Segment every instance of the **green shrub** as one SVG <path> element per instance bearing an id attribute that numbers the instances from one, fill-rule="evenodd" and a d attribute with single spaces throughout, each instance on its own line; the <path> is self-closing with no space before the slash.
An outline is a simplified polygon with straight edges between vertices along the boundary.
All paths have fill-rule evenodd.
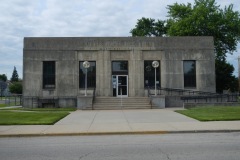
<path id="1" fill-rule="evenodd" d="M 15 82 L 9 86 L 9 91 L 12 93 L 18 94 L 22 94 L 22 86 L 21 82 Z"/>

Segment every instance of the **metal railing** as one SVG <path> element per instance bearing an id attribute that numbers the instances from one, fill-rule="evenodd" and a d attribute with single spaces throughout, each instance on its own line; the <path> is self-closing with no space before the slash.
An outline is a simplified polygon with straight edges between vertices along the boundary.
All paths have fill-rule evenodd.
<path id="1" fill-rule="evenodd" d="M 22 95 L 20 94 L 11 94 L 13 95 L 1 96 L 0 99 L 0 103 L 3 104 L 7 105 L 8 106 L 21 106 L 22 104 Z"/>
<path id="2" fill-rule="evenodd" d="M 193 90 L 181 89 L 169 88 L 157 87 L 157 95 L 165 95 L 176 96 L 180 96 L 184 103 L 193 102 L 206 102 L 204 103 L 213 102 L 238 102 L 240 94 L 238 93 L 225 94 L 221 94 L 210 92 L 199 91 Z M 153 92 L 154 88 L 154 87 L 148 87 L 148 96 L 151 97 L 151 89 Z"/>
<path id="3" fill-rule="evenodd" d="M 152 110 L 152 96 L 150 91 L 150 87 L 148 87 L 148 97 L 150 98 L 150 102 L 151 108 Z"/>
<path id="4" fill-rule="evenodd" d="M 64 100 L 68 99 L 72 101 L 74 101 L 76 107 L 77 105 L 77 98 L 73 96 L 61 96 L 45 97 L 29 96 L 25 96 L 23 97 L 24 105 L 25 107 L 34 108 L 42 108 L 50 106 L 49 107 L 59 108 L 60 106 L 59 101 L 62 99 L 66 99 Z"/>
<path id="5" fill-rule="evenodd" d="M 218 102 L 216 103 L 225 102 L 238 102 L 239 100 L 239 98 L 240 94 L 238 93 L 235 93 L 231 94 L 220 94 L 210 95 L 194 96 L 182 96 L 181 99 L 182 100 L 186 103 L 193 102 L 195 103 L 200 102 L 206 102 L 204 103 L 213 102 Z"/>
<path id="6" fill-rule="evenodd" d="M 93 92 L 92 105 L 92 110 L 94 110 L 94 105 L 96 94 L 95 96 L 96 88 L 94 88 Z"/>
<path id="7" fill-rule="evenodd" d="M 211 92 L 207 92 L 192 90 L 182 89 L 168 88 L 158 87 L 158 92 L 161 96 L 162 94 L 167 95 L 215 95 L 216 93 Z"/>

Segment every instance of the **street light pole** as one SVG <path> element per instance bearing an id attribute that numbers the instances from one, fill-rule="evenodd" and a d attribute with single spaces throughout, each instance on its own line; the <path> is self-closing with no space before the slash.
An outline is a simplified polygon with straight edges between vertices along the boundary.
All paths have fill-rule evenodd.
<path id="1" fill-rule="evenodd" d="M 157 96 L 157 70 L 156 72 L 157 68 L 155 68 L 155 96 Z"/>
<path id="2" fill-rule="evenodd" d="M 83 67 L 86 69 L 85 80 L 85 96 L 87 96 L 87 70 L 90 66 L 90 63 L 88 61 L 84 61 L 83 63 Z"/>
<path id="3" fill-rule="evenodd" d="M 159 65 L 159 62 L 158 61 L 154 61 L 153 60 L 152 65 L 155 69 L 155 96 L 157 96 L 157 94 L 156 87 L 157 89 L 156 84 L 156 69 Z"/>
<path id="4" fill-rule="evenodd" d="M 87 96 L 87 68 L 85 68 L 86 72 L 85 77 L 85 96 Z"/>

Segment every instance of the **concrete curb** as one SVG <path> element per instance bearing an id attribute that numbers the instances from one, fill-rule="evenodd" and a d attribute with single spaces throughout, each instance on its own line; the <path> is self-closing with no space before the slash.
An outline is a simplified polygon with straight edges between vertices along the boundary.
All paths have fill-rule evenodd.
<path id="1" fill-rule="evenodd" d="M 9 137 L 36 137 L 53 136 L 92 136 L 99 135 L 97 136 L 106 135 L 135 135 L 160 134 L 177 134 L 200 133 L 225 133 L 236 132 L 240 132 L 240 130 L 194 130 L 192 131 L 148 131 L 130 132 L 90 132 L 72 133 L 51 133 L 43 134 L 45 133 L 35 134 L 12 134 L 0 135 L 0 138 Z"/>

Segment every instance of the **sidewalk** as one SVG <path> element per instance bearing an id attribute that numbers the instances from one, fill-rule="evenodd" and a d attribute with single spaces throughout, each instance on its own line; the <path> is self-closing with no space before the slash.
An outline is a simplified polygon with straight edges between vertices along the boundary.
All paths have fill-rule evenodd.
<path id="1" fill-rule="evenodd" d="M 219 132 L 240 131 L 240 121 L 226 121 L 204 122 L 200 122 L 191 118 L 185 116 L 174 112 L 173 109 L 154 109 L 152 110 L 101 110 L 85 111 L 77 110 L 58 122 L 54 125 L 20 125 L 4 126 L 0 126 L 0 137 L 9 136 L 41 136 L 48 135 L 46 136 L 55 135 L 91 135 L 114 134 L 149 134 L 172 133 L 181 133 L 204 132 Z"/>
<path id="2" fill-rule="evenodd" d="M 4 107 L 0 108 L 0 110 L 9 109 L 18 108 L 22 108 L 22 106 L 11 106 L 7 107 Z"/>

